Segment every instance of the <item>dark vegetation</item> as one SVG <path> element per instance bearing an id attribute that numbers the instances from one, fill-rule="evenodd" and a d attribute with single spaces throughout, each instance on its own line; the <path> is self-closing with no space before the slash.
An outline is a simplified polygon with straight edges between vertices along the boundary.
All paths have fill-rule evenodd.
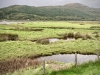
<path id="1" fill-rule="evenodd" d="M 0 75 L 7 74 L 5 73 L 16 71 L 14 70 L 19 70 L 20 68 L 24 68 L 30 66 L 32 66 L 37 67 L 35 66 L 39 65 L 39 61 L 35 60 L 29 59 L 17 58 L 19 59 L 13 59 L 4 61 L 0 61 Z"/>
<path id="2" fill-rule="evenodd" d="M 100 26 L 91 26 L 90 29 L 95 30 L 100 30 Z"/>
<path id="3" fill-rule="evenodd" d="M 14 41 L 18 40 L 18 35 L 16 34 L 10 34 L 4 33 L 0 33 L 0 42 L 3 41 L 9 41 L 7 40 L 11 41 L 10 40 Z"/>
<path id="4" fill-rule="evenodd" d="M 22 31 L 42 31 L 44 29 L 36 28 L 31 28 L 25 27 L 21 28 L 19 27 L 15 27 L 17 28 L 12 28 L 8 29 L 9 30 Z M 7 29 L 3 29 L 6 30 L 8 30 Z"/>
<path id="5" fill-rule="evenodd" d="M 39 39 L 35 42 L 37 43 L 44 44 L 49 44 L 49 42 L 50 44 L 49 39 Z"/>
<path id="6" fill-rule="evenodd" d="M 85 40 L 89 39 L 93 39 L 93 38 L 91 35 L 87 34 L 82 34 L 79 32 L 73 33 L 75 32 L 68 32 L 70 33 L 58 34 L 56 35 L 60 36 L 55 38 L 67 40 L 69 38 L 75 38 L 76 40 L 79 39 Z M 33 42 L 37 41 L 35 42 L 38 44 L 42 44 L 47 45 L 45 44 L 50 44 L 50 43 L 49 39 L 51 38 L 42 38 L 35 40 L 30 40 Z M 99 37 L 99 34 L 97 34 L 93 37 L 96 37 L 96 38 Z"/>
<path id="7" fill-rule="evenodd" d="M 81 19 L 81 21 L 85 20 L 84 21 L 88 20 L 91 21 L 91 20 L 93 21 L 100 20 L 100 16 L 99 12 L 100 14 L 100 9 L 98 8 L 91 8 L 87 6 L 77 3 L 72 3 L 74 4 L 68 4 L 61 6 L 52 6 L 36 7 L 32 6 L 20 5 L 15 5 L 8 7 L 0 9 L 0 19 L 16 20 L 55 20 L 59 21 L 63 20 L 67 20 L 70 21 L 68 20 L 80 21 Z M 85 24 L 81 24 L 79 25 L 83 25 Z"/>
<path id="8" fill-rule="evenodd" d="M 75 33 L 75 39 L 82 38 L 82 34 L 80 32 L 76 32 L 78 33 Z"/>
<path id="9" fill-rule="evenodd" d="M 88 39 L 92 39 L 91 35 L 87 34 L 81 34 L 80 32 L 72 33 L 74 32 L 71 32 L 63 34 L 59 34 L 57 35 L 62 36 L 62 39 L 73 38 L 77 39 L 82 38 L 84 40 Z M 99 35 L 98 34 L 98 36 L 99 36 Z"/>

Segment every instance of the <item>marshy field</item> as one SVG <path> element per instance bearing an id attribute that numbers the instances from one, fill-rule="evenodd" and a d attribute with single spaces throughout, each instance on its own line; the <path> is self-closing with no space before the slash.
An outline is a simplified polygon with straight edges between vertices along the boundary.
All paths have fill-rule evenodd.
<path id="1" fill-rule="evenodd" d="M 22 22 L 5 23 L 1 23 L 0 26 L 0 75 L 41 75 L 43 74 L 42 69 L 41 62 L 36 59 L 44 56 L 48 56 L 60 54 L 74 54 L 76 53 L 86 55 L 96 55 L 96 51 L 97 49 L 100 54 L 100 21 L 26 21 Z M 92 61 L 87 62 L 89 63 L 84 63 L 76 67 L 75 67 L 73 63 L 69 63 L 50 61 L 46 62 L 46 74 L 44 75 L 100 75 L 100 61 L 98 60 L 94 62 Z"/>

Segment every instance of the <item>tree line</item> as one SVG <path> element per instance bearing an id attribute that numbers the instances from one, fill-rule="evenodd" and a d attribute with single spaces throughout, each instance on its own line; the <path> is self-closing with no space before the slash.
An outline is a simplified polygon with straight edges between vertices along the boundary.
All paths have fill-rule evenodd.
<path id="1" fill-rule="evenodd" d="M 15 5 L 13 6 L 12 6 L 0 9 L 0 19 L 16 20 L 28 20 L 26 19 L 31 20 L 55 20 L 59 21 L 64 20 L 69 20 L 67 21 L 71 20 L 78 21 L 76 20 L 81 21 L 87 20 L 92 21 L 90 20 L 95 21 L 96 21 L 100 20 L 100 16 L 99 12 L 100 14 L 100 9 L 98 8 L 89 8 L 88 6 L 88 8 L 84 6 L 85 7 L 79 6 L 80 7 L 76 7 L 72 6 L 74 7 L 58 6 L 52 6 L 36 7 L 32 6 L 20 5 Z"/>

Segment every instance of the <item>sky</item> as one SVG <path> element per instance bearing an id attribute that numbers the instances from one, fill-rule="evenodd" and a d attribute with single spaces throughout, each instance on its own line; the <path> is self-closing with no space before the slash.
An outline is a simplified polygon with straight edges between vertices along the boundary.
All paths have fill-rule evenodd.
<path id="1" fill-rule="evenodd" d="M 23 5 L 36 6 L 52 6 L 59 5 L 63 5 L 71 3 L 79 3 L 89 6 L 89 7 L 100 8 L 100 0 L 0 0 L 0 8 L 7 7 L 13 5 Z"/>

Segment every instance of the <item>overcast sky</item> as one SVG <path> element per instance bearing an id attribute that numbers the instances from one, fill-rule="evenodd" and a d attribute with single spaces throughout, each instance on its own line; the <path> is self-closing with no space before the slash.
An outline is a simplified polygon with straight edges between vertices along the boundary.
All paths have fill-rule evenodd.
<path id="1" fill-rule="evenodd" d="M 36 6 L 43 6 L 56 5 L 62 5 L 70 3 L 80 3 L 91 7 L 100 8 L 100 0 L 0 0 L 0 8 L 1 8 L 13 5 L 23 5 Z"/>

